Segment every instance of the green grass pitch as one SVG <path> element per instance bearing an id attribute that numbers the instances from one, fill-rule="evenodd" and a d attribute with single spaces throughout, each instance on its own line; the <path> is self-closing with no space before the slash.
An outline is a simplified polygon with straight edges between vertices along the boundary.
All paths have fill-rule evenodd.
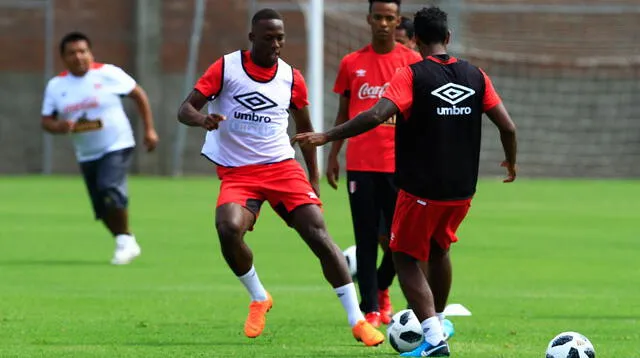
<path id="1" fill-rule="evenodd" d="M 132 224 L 144 254 L 130 266 L 113 267 L 108 264 L 114 244 L 100 224 L 92 221 L 89 204 L 80 177 L 0 177 L 0 357 L 390 357 L 396 355 L 388 343 L 376 348 L 365 348 L 353 340 L 339 301 L 322 277 L 318 263 L 292 230 L 283 225 L 266 205 L 255 229 L 246 239 L 254 251 L 256 268 L 275 301 L 263 335 L 251 341 L 242 335 L 249 297 L 221 258 L 213 225 L 213 211 L 219 182 L 206 178 L 134 178 L 130 180 Z M 509 185 L 486 179 L 481 182 L 470 213 L 459 232 L 461 241 L 453 247 L 454 279 L 451 302 L 463 303 L 474 316 L 453 318 L 457 333 L 450 343 L 453 358 L 543 357 L 547 342 L 560 331 L 574 330 L 585 334 L 594 343 L 598 357 L 640 357 L 640 238 L 637 233 L 640 222 L 640 181 L 577 181 L 521 180 Z M 336 192 L 324 185 L 323 198 L 328 229 L 343 249 L 352 244 L 352 231 L 345 188 Z M 391 294 L 396 308 L 403 308 L 405 302 L 395 282 Z"/>

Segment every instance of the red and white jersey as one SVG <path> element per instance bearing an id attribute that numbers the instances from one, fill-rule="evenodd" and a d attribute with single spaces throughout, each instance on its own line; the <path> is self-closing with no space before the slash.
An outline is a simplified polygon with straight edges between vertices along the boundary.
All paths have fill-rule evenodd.
<path id="1" fill-rule="evenodd" d="M 358 114 L 371 108 L 382 96 L 396 72 L 411 64 L 421 61 L 422 57 L 417 52 L 397 43 L 391 52 L 384 54 L 377 54 L 370 45 L 347 55 L 341 61 L 334 88 L 335 93 L 349 97 L 349 119 L 353 119 Z M 346 164 L 347 170 L 393 173 L 395 169 L 394 139 L 395 133 L 395 118 L 390 118 L 387 122 L 370 131 L 351 138 L 347 141 Z"/>
<path id="2" fill-rule="evenodd" d="M 202 154 L 218 165 L 229 167 L 236 167 L 248 165 L 273 163 L 294 158 L 294 150 L 290 143 L 287 131 L 289 115 L 288 109 L 292 106 L 299 108 L 308 104 L 306 87 L 301 75 L 280 58 L 272 69 L 260 68 L 252 62 L 248 51 L 236 51 L 225 56 L 213 64 L 196 84 L 195 89 L 211 99 L 207 112 L 226 116 L 226 120 L 219 123 L 219 129 L 207 132 L 202 150 Z"/>
<path id="3" fill-rule="evenodd" d="M 71 134 L 78 162 L 95 160 L 110 152 L 135 146 L 135 142 L 131 126 L 122 105 L 121 96 L 129 94 L 136 86 L 136 81 L 119 67 L 113 65 L 94 63 L 90 70 L 83 77 L 77 77 L 66 71 L 51 79 L 46 88 L 41 112 L 42 116 L 55 116 L 61 120 L 69 120 L 75 123 L 74 132 Z"/>

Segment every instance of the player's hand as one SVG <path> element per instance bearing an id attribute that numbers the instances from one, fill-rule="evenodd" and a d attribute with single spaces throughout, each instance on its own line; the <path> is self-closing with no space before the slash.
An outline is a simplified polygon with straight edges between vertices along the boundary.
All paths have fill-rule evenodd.
<path id="1" fill-rule="evenodd" d="M 318 198 L 320 197 L 320 189 L 319 178 L 317 177 L 313 178 L 313 177 L 309 179 L 311 186 Z"/>
<path id="2" fill-rule="evenodd" d="M 209 131 L 218 129 L 218 126 L 220 122 L 226 120 L 226 117 L 222 115 L 218 114 L 208 114 L 205 118 L 202 125 L 205 129 Z"/>
<path id="3" fill-rule="evenodd" d="M 506 161 L 501 162 L 501 166 L 506 168 L 507 170 L 507 178 L 503 180 L 503 183 L 510 183 L 516 180 L 516 165 L 510 163 Z"/>
<path id="4" fill-rule="evenodd" d="M 291 141 L 292 145 L 298 143 L 301 148 L 309 146 L 310 147 L 315 147 L 324 145 L 328 142 L 328 138 L 326 134 L 322 133 L 306 132 L 308 133 L 301 133 L 297 134 L 293 137 Z"/>
<path id="5" fill-rule="evenodd" d="M 339 161 L 337 155 L 330 155 L 328 159 L 327 167 L 326 172 L 327 179 L 329 184 L 332 188 L 337 189 L 337 183 L 339 178 L 339 174 L 340 166 Z"/>
<path id="6" fill-rule="evenodd" d="M 149 152 L 153 151 L 156 147 L 158 143 L 159 139 L 158 135 L 155 129 L 151 128 L 145 132 L 144 139 L 144 144 L 147 149 L 148 153 Z"/>
<path id="7" fill-rule="evenodd" d="M 69 120 L 58 120 L 54 122 L 56 123 L 56 129 L 54 130 L 58 133 L 65 134 L 72 132 L 74 128 L 74 122 Z"/>

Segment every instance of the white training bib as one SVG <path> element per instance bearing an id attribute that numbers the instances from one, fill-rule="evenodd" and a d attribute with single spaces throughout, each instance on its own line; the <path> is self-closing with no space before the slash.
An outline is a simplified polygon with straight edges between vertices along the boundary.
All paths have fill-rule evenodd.
<path id="1" fill-rule="evenodd" d="M 290 143 L 287 131 L 293 83 L 293 68 L 279 58 L 275 76 L 269 82 L 259 82 L 253 79 L 246 73 L 242 63 L 242 52 L 238 51 L 224 56 L 223 77 L 222 86 L 218 95 L 209 103 L 208 112 L 226 116 L 226 120 L 219 123 L 219 129 L 207 132 L 202 150 L 202 154 L 217 164 L 228 167 L 235 167 L 247 165 L 272 163 L 294 158 L 295 152 Z"/>
<path id="2" fill-rule="evenodd" d="M 96 63 L 83 77 L 77 77 L 68 72 L 64 72 L 50 80 L 46 88 L 41 112 L 42 116 L 55 116 L 60 120 L 69 120 L 75 123 L 74 132 L 71 134 L 78 162 L 95 160 L 110 152 L 135 146 L 134 138 L 131 126 L 122 105 L 121 96 L 129 94 L 136 86 L 136 81 L 118 67 L 113 65 Z"/>

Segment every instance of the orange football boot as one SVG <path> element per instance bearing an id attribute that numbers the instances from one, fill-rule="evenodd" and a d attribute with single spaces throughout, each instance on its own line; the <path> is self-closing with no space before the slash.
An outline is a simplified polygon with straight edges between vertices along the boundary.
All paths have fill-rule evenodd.
<path id="1" fill-rule="evenodd" d="M 264 329 L 266 322 L 266 313 L 272 308 L 273 304 L 273 300 L 270 294 L 267 291 L 267 300 L 263 301 L 253 301 L 250 303 L 248 316 L 245 323 L 244 328 L 245 335 L 250 338 L 254 338 L 260 335 Z"/>
<path id="2" fill-rule="evenodd" d="M 352 328 L 352 332 L 355 339 L 362 342 L 367 346 L 376 346 L 384 342 L 384 335 L 374 327 L 370 323 L 365 320 L 361 320 Z"/>

